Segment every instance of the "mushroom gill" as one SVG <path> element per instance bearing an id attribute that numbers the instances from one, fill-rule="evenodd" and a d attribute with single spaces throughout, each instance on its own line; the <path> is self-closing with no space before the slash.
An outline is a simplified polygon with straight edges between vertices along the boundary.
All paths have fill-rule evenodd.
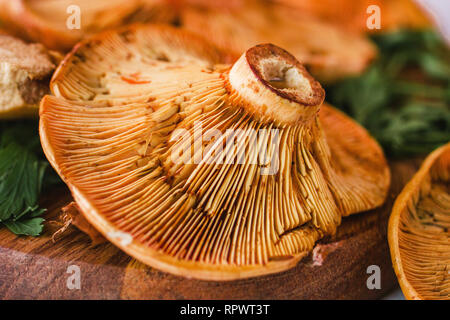
<path id="1" fill-rule="evenodd" d="M 426 158 L 420 169 L 399 195 L 394 205 L 389 222 L 389 242 L 394 269 L 397 275 L 401 288 L 407 299 L 422 300 L 450 299 L 450 142 L 448 144 L 436 150 Z"/>
<path id="2" fill-rule="evenodd" d="M 0 17 L 6 29 L 19 37 L 44 44 L 49 49 L 68 51 L 82 38 L 88 34 L 93 34 L 100 31 L 119 26 L 132 22 L 156 22 L 161 23 L 175 21 L 175 14 L 173 8 L 164 0 L 0 0 Z"/>
<path id="3" fill-rule="evenodd" d="M 365 37 L 352 33 L 347 32 L 296 9 L 269 1 L 246 0 L 233 6 L 223 6 L 219 8 L 208 6 L 181 6 L 180 15 L 180 22 L 183 27 L 199 34 L 238 58 L 246 49 L 257 44 L 269 42 L 286 49 L 308 68 L 310 72 L 322 82 L 330 82 L 342 77 L 360 74 L 373 60 L 377 54 L 375 46 Z"/>
<path id="4" fill-rule="evenodd" d="M 190 33 L 168 27 L 141 25 L 101 34 L 86 40 L 67 56 L 52 79 L 51 88 L 54 95 L 43 98 L 40 110 L 40 133 L 44 150 L 49 160 L 68 185 L 83 214 L 107 238 L 132 256 L 149 265 L 174 274 L 203 279 L 228 280 L 278 272 L 293 266 L 312 249 L 317 240 L 334 233 L 343 216 L 373 208 L 383 203 L 389 186 L 389 171 L 381 149 L 365 130 L 332 107 L 322 105 L 324 91 L 291 54 L 271 44 L 258 45 L 246 51 L 233 66 L 220 64 L 224 58 L 218 50 Z"/>

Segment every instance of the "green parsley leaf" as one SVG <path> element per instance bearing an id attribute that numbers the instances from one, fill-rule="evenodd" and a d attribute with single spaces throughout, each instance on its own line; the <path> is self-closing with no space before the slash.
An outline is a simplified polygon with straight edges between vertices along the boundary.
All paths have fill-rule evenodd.
<path id="1" fill-rule="evenodd" d="M 6 122 L 0 123 L 0 225 L 4 225 L 12 232 L 19 235 L 24 235 L 37 236 L 42 232 L 44 219 L 40 217 L 46 210 L 38 206 L 39 196 L 44 186 L 44 182 L 49 183 L 57 183 L 58 179 L 54 179 L 55 173 L 48 169 L 49 165 L 43 154 L 40 144 L 36 121 L 17 121 L 13 122 Z"/>
<path id="2" fill-rule="evenodd" d="M 36 217 L 38 218 L 24 219 L 17 221 L 12 221 L 4 222 L 5 226 L 12 232 L 18 235 L 21 235 L 36 236 L 40 235 L 43 229 L 43 224 L 44 220 L 45 219 L 41 218 Z"/>
<path id="3" fill-rule="evenodd" d="M 18 219 L 30 212 L 34 211 L 42 185 L 43 178 L 47 163 L 38 160 L 32 152 L 25 148 L 14 143 L 9 143 L 8 145 L 0 149 L 0 223 L 11 218 Z"/>

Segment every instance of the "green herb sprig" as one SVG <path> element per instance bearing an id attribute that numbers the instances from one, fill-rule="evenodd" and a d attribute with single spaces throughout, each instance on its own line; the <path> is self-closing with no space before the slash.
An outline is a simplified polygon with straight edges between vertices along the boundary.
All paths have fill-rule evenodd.
<path id="1" fill-rule="evenodd" d="M 327 100 L 337 107 L 343 110 L 368 129 L 383 147 L 387 155 L 393 157 L 401 157 L 426 154 L 450 140 L 450 51 L 434 31 L 419 31 L 403 30 L 394 33 L 374 36 L 373 39 L 379 49 L 380 57 L 366 72 L 357 77 L 345 79 L 327 88 Z"/>
<path id="2" fill-rule="evenodd" d="M 17 121 L 13 122 L 4 122 L 0 124 L 0 225 L 3 224 L 12 232 L 19 235 L 24 235 L 37 236 L 42 232 L 44 219 L 40 216 L 46 211 L 38 205 L 40 194 L 44 185 L 53 183 L 55 177 L 43 155 L 40 145 L 37 127 L 37 121 Z"/>

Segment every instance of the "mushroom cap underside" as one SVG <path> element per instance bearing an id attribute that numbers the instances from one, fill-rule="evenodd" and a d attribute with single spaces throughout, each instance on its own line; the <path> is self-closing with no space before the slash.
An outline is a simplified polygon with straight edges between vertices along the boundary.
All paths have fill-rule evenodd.
<path id="1" fill-rule="evenodd" d="M 405 187 L 396 200 L 390 217 L 388 233 L 392 262 L 402 290 L 406 298 L 411 300 L 450 299 L 450 163 L 450 144 L 448 143 L 431 153 L 424 161 L 420 169 Z"/>
<path id="2" fill-rule="evenodd" d="M 383 203 L 389 186 L 389 171 L 381 149 L 365 130 L 340 112 L 327 105 L 306 105 L 300 100 L 289 100 L 282 93 L 287 90 L 297 98 L 305 87 L 320 95 L 313 79 L 304 74 L 305 70 L 290 62 L 291 55 L 269 44 L 260 46 L 266 54 L 254 61 L 250 50 L 233 67 L 219 64 L 225 59 L 221 53 L 203 40 L 187 32 L 169 27 L 139 25 L 97 35 L 82 42 L 66 58 L 53 77 L 51 88 L 54 95 L 43 98 L 40 110 L 40 132 L 43 148 L 50 162 L 68 185 L 83 214 L 109 240 L 140 261 L 165 271 L 184 276 L 212 280 L 229 280 L 278 272 L 292 267 L 313 248 L 316 241 L 328 234 L 334 233 L 343 216 L 371 209 Z M 279 68 L 274 86 L 263 82 L 253 70 L 255 65 L 262 66 L 264 75 L 272 75 L 273 67 Z M 231 136 L 237 161 L 225 162 L 219 157 L 231 150 L 224 142 Z M 273 98 L 276 104 L 255 108 L 256 99 L 251 90 L 263 90 L 262 95 L 267 103 Z M 291 111 L 292 118 L 280 117 L 274 113 L 276 106 Z M 241 90 L 232 84 L 244 77 L 252 89 Z M 258 159 L 257 154 L 264 149 L 270 161 Z M 206 131 L 204 138 L 195 138 L 199 128 Z M 280 87 L 280 81 L 291 84 Z"/>

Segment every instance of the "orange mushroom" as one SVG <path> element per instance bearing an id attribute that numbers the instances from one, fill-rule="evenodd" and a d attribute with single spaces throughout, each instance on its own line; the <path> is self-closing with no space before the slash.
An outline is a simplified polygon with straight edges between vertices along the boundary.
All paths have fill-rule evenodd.
<path id="1" fill-rule="evenodd" d="M 394 268 L 402 290 L 407 299 L 416 300 L 430 299 L 434 300 L 441 299 L 450 300 L 450 142 L 444 146 L 436 150 L 426 158 L 420 169 L 405 187 L 396 200 L 390 217 L 388 233 L 391 255 Z"/>
<path id="2" fill-rule="evenodd" d="M 183 27 L 203 36 L 209 41 L 230 53 L 237 59 L 245 49 L 260 43 L 270 42 L 286 49 L 308 68 L 310 72 L 322 82 L 330 82 L 343 77 L 361 74 L 377 55 L 376 47 L 365 37 L 347 32 L 335 26 L 299 11 L 286 6 L 267 1 L 266 2 L 247 0 L 239 4 L 231 7 L 223 6 L 219 8 L 209 6 L 185 6 L 180 9 L 180 22 Z"/>
<path id="3" fill-rule="evenodd" d="M 324 91 L 320 85 L 291 54 L 272 44 L 258 45 L 247 50 L 232 66 L 220 64 L 225 58 L 216 48 L 191 33 L 165 26 L 140 25 L 100 34 L 83 41 L 68 55 L 55 74 L 51 83 L 52 96 L 46 96 L 42 101 L 40 111 L 40 132 L 43 148 L 50 162 L 68 185 L 80 209 L 90 223 L 108 239 L 133 257 L 153 267 L 182 276 L 213 280 L 230 280 L 278 272 L 292 267 L 312 250 L 318 239 L 334 233 L 342 217 L 377 207 L 385 201 L 390 181 L 389 170 L 381 149 L 365 130 L 343 114 L 328 106 L 322 106 Z M 124 81 L 123 76 L 134 78 L 136 82 Z"/>
<path id="4" fill-rule="evenodd" d="M 314 0 L 276 0 L 279 2 L 323 20 L 337 25 L 350 32 L 359 33 L 384 32 L 391 31 L 403 28 L 426 28 L 430 26 L 430 21 L 417 5 L 411 0 L 322 0 L 318 1 Z M 367 25 L 368 20 L 371 21 L 370 17 L 377 13 L 373 8 L 379 8 L 380 28 L 375 28 L 369 29 Z"/>
<path id="5" fill-rule="evenodd" d="M 95 33 L 106 29 L 120 26 L 132 22 L 169 22 L 175 19 L 173 8 L 164 0 L 0 0 L 0 19 L 3 23 L 3 27 L 18 36 L 31 41 L 41 43 L 50 49 L 68 51 L 81 39 L 86 35 Z"/>

